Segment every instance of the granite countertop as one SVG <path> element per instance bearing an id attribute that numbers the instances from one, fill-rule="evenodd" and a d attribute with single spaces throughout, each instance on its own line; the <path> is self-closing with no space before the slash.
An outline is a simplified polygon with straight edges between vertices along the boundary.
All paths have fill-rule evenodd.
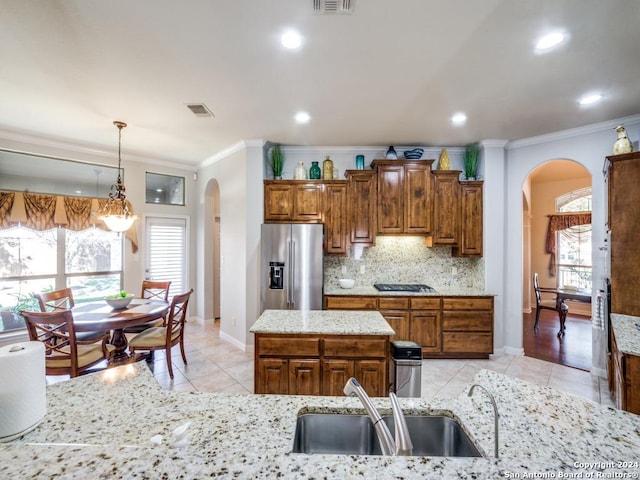
<path id="1" fill-rule="evenodd" d="M 495 296 L 495 295 L 478 289 L 470 288 L 452 288 L 440 289 L 435 292 L 399 292 L 379 291 L 372 286 L 356 286 L 350 289 L 345 289 L 338 287 L 324 285 L 324 295 L 366 296 L 416 296 L 420 297 L 431 296 L 439 297 L 448 296 Z"/>
<path id="2" fill-rule="evenodd" d="M 619 350 L 626 354 L 640 356 L 640 317 L 621 314 L 611 313 L 612 326 L 615 334 L 616 343 Z"/>
<path id="3" fill-rule="evenodd" d="M 250 329 L 251 333 L 302 334 L 349 335 L 395 335 L 394 331 L 379 312 L 373 311 L 303 310 L 265 310 Z"/>
<path id="4" fill-rule="evenodd" d="M 158 479 L 163 478 L 321 479 L 382 478 L 406 479 L 425 478 L 473 478 L 478 479 L 519 478 L 547 472 L 547 478 L 573 478 L 569 474 L 598 474 L 597 478 L 624 478 L 612 474 L 620 472 L 637 479 L 640 445 L 640 417 L 482 369 L 472 381 L 482 384 L 494 394 L 500 413 L 500 458 L 387 457 L 377 456 L 310 455 L 291 453 L 296 419 L 300 412 L 327 412 L 364 413 L 356 398 L 261 395 L 234 395 L 172 392 L 161 389 L 143 362 L 51 385 L 47 388 L 48 415 L 36 428 L 22 438 L 0 446 L 0 477 L 17 479 L 116 478 Z M 400 403 L 406 414 L 445 414 L 458 419 L 482 452 L 493 454 L 493 410 L 484 392 L 478 390 L 471 398 L 464 394 L 454 400 L 401 398 Z M 190 421 L 183 446 L 171 446 L 168 441 L 172 431 Z M 375 398 L 373 403 L 385 414 L 390 412 L 389 398 Z M 162 434 L 163 440 L 154 445 L 150 438 Z"/>

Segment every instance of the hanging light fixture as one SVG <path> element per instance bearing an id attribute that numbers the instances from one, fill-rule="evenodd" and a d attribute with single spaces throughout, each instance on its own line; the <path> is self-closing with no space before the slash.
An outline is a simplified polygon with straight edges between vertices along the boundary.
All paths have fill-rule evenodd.
<path id="1" fill-rule="evenodd" d="M 118 232 L 124 232 L 130 228 L 138 217 L 133 212 L 126 200 L 125 187 L 122 181 L 121 172 L 121 139 L 122 129 L 126 127 L 126 123 L 119 121 L 114 121 L 113 124 L 117 127 L 119 132 L 118 153 L 118 175 L 116 184 L 111 185 L 109 197 L 98 218 L 102 220 L 111 231 Z"/>

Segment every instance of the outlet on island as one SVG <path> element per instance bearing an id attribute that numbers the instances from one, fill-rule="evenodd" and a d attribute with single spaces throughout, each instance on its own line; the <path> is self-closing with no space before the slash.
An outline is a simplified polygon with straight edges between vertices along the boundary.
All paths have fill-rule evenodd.
<path id="1" fill-rule="evenodd" d="M 343 265 L 341 268 L 341 272 L 344 276 L 347 272 L 347 268 L 346 265 Z"/>

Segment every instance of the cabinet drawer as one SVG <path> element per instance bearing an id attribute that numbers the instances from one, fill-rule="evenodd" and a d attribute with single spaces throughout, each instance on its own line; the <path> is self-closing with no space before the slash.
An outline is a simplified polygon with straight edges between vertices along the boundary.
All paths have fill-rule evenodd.
<path id="1" fill-rule="evenodd" d="M 411 298 L 411 310 L 428 309 L 440 309 L 441 297 L 421 297 L 419 298 Z"/>
<path id="2" fill-rule="evenodd" d="M 384 339 L 365 339 L 353 337 L 351 338 L 329 338 L 324 340 L 324 357 L 339 357 L 343 358 L 360 357 L 387 357 L 387 341 Z"/>
<path id="3" fill-rule="evenodd" d="M 384 298 L 378 298 L 378 308 L 381 310 L 388 309 L 392 309 L 405 310 L 409 309 L 409 298 Z"/>
<path id="4" fill-rule="evenodd" d="M 283 338 L 261 337 L 257 339 L 258 353 L 259 356 L 269 355 L 288 356 L 295 355 L 318 356 L 320 352 L 320 338 Z"/>
<path id="5" fill-rule="evenodd" d="M 442 318 L 442 327 L 443 331 L 482 331 L 491 332 L 493 325 L 493 316 L 491 312 L 481 311 L 477 312 L 473 311 L 444 311 Z"/>
<path id="6" fill-rule="evenodd" d="M 443 353 L 485 353 L 489 354 L 493 352 L 493 342 L 491 333 L 479 333 L 457 332 L 443 332 L 442 337 L 442 349 Z"/>
<path id="7" fill-rule="evenodd" d="M 451 298 L 443 297 L 443 310 L 493 310 L 493 298 L 479 297 L 449 297 Z"/>
<path id="8" fill-rule="evenodd" d="M 376 297 L 363 297 L 341 296 L 327 296 L 325 299 L 325 309 L 343 309 L 366 310 L 377 310 L 377 301 Z"/>

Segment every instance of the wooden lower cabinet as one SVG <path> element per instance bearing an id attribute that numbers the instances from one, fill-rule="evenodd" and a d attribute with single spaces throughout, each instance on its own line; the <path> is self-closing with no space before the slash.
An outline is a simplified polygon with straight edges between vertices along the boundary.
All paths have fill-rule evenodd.
<path id="1" fill-rule="evenodd" d="M 353 376 L 361 383 L 370 396 L 387 396 L 388 390 L 389 336 L 331 335 L 322 336 L 308 335 L 292 335 L 256 334 L 255 371 L 254 390 L 256 394 L 329 395 L 344 395 L 343 388 L 349 378 Z"/>
<path id="2" fill-rule="evenodd" d="M 613 391 L 617 408 L 623 410 L 640 415 L 640 356 L 627 354 L 619 350 L 615 338 L 615 331 L 610 332 L 612 344 L 611 356 L 612 354 Z"/>
<path id="3" fill-rule="evenodd" d="M 357 296 L 327 295 L 324 301 L 325 309 L 360 310 L 378 310 L 396 333 L 390 340 L 411 340 L 421 345 L 424 358 L 487 358 L 493 351 L 494 300 L 492 296 L 445 297 L 433 296 L 418 297 L 368 296 Z"/>
<path id="4" fill-rule="evenodd" d="M 453 356 L 463 355 L 467 358 L 485 358 L 493 352 L 493 297 L 443 297 L 442 316 L 442 353 Z"/>

